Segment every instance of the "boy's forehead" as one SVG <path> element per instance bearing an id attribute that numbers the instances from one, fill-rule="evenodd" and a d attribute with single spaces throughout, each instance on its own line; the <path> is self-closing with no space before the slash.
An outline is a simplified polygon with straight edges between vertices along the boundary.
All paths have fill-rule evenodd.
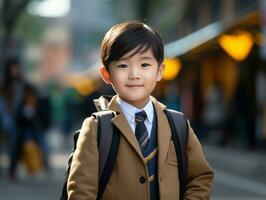
<path id="1" fill-rule="evenodd" d="M 141 48 L 141 49 L 137 47 L 133 49 L 122 56 L 119 60 L 125 60 L 130 58 L 136 55 L 140 57 L 140 58 L 147 59 L 155 59 L 154 54 L 153 56 L 152 48 Z"/>

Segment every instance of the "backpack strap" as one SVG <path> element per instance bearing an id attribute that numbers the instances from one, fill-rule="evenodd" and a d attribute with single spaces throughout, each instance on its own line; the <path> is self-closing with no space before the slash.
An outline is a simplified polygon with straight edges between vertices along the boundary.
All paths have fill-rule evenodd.
<path id="1" fill-rule="evenodd" d="M 93 114 L 93 116 L 97 119 L 98 127 L 97 135 L 99 154 L 99 182 L 97 199 L 101 199 L 103 193 L 105 189 L 110 177 L 115 163 L 119 145 L 120 137 L 119 133 L 117 128 L 112 125 L 111 119 L 117 114 L 113 111 L 107 110 L 105 111 L 101 111 Z"/>
<path id="2" fill-rule="evenodd" d="M 99 155 L 99 184 L 98 189 L 97 200 L 101 199 L 103 193 L 105 189 L 111 175 L 116 158 L 118 150 L 120 138 L 119 132 L 117 128 L 113 126 L 111 120 L 116 114 L 114 111 L 101 111 L 93 114 L 93 116 L 97 119 L 98 125 L 97 136 Z M 74 146 L 70 155 L 68 162 L 67 168 L 65 174 L 64 182 L 61 195 L 60 200 L 67 200 L 68 198 L 67 188 L 67 184 L 71 167 L 74 152 L 76 149 L 77 142 L 80 134 L 80 129 L 74 133 Z"/>
<path id="3" fill-rule="evenodd" d="M 80 132 L 80 130 L 77 130 L 74 134 L 74 145 L 68 160 L 67 166 L 64 177 L 64 182 L 61 195 L 60 198 L 60 200 L 67 200 L 68 198 L 67 188 L 67 184 L 68 180 L 71 167 L 74 151 L 75 151 L 77 142 Z"/>
<path id="4" fill-rule="evenodd" d="M 94 104 L 97 110 L 97 111 L 101 111 L 108 110 L 108 105 L 111 100 L 113 96 L 107 95 L 103 95 L 101 96 L 97 99 L 93 99 Z"/>
<path id="5" fill-rule="evenodd" d="M 188 132 L 188 126 L 187 121 L 183 113 L 175 111 L 176 110 L 166 109 L 165 112 L 168 119 L 171 130 L 173 140 L 175 148 L 176 154 L 177 159 L 179 164 L 178 167 L 179 176 L 180 190 L 180 199 L 184 198 L 185 189 L 186 185 L 187 169 L 187 152 Z"/>

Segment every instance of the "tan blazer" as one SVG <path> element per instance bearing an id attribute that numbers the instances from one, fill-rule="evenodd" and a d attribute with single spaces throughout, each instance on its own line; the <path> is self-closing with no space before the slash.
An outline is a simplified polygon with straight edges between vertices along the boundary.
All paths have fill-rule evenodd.
<path id="1" fill-rule="evenodd" d="M 117 96 L 114 96 L 108 106 L 110 110 L 118 111 L 118 115 L 112 119 L 113 124 L 121 131 L 120 143 L 116 161 L 112 174 L 102 197 L 102 200 L 150 200 L 149 184 L 148 177 L 148 170 L 144 160 L 138 143 L 130 126 L 120 108 L 117 102 Z M 84 122 L 82 126 L 81 132 L 74 155 L 68 183 L 68 190 L 69 200 L 95 200 L 97 196 L 98 184 L 98 160 L 99 158 L 97 146 L 97 122 L 93 117 L 89 117 Z M 165 106 L 157 101 L 156 99 L 152 98 L 153 103 L 157 114 L 158 122 L 158 177 L 160 200 L 175 200 L 179 199 L 179 192 L 178 165 L 173 142 L 171 139 L 171 133 L 167 118 L 164 112 Z M 202 200 L 209 199 L 212 184 L 213 172 L 206 160 L 203 154 L 201 146 L 191 127 L 189 127 L 189 134 L 187 150 L 188 160 L 188 174 L 187 179 L 188 183 L 186 187 L 185 200 Z M 144 184 L 139 181 L 143 175 L 147 181 Z"/>

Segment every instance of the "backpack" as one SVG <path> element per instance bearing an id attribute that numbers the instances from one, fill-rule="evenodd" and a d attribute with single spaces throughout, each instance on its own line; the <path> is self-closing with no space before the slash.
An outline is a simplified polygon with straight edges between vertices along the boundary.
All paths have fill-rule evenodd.
<path id="1" fill-rule="evenodd" d="M 98 124 L 97 131 L 97 135 L 99 155 L 99 185 L 98 189 L 97 200 L 101 199 L 103 193 L 111 175 L 112 171 L 116 158 L 119 146 L 120 136 L 119 131 L 116 127 L 112 125 L 111 120 L 116 114 L 114 111 L 104 110 L 105 111 L 100 111 L 92 115 L 97 119 Z M 169 122 L 176 153 L 177 159 L 179 164 L 178 168 L 180 188 L 180 199 L 183 199 L 186 184 L 187 166 L 187 158 L 186 151 L 188 136 L 188 128 L 187 121 L 183 114 L 174 110 L 166 109 L 165 112 Z M 67 188 L 67 184 L 72 161 L 73 155 L 80 132 L 80 130 L 75 132 L 74 137 L 74 147 L 70 155 L 67 168 L 65 174 L 64 182 L 61 196 L 60 200 L 68 200 Z M 94 102 L 98 110 L 105 108 L 106 110 L 106 97 L 102 97 Z"/>

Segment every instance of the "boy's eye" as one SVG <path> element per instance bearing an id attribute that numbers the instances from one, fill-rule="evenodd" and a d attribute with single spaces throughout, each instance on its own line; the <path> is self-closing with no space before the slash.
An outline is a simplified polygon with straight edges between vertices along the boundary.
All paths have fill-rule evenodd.
<path id="1" fill-rule="evenodd" d="M 125 64 L 122 64 L 118 65 L 118 68 L 126 68 L 128 66 Z"/>
<path id="2" fill-rule="evenodd" d="M 147 63 L 144 63 L 140 66 L 145 67 L 149 67 L 151 65 Z"/>

